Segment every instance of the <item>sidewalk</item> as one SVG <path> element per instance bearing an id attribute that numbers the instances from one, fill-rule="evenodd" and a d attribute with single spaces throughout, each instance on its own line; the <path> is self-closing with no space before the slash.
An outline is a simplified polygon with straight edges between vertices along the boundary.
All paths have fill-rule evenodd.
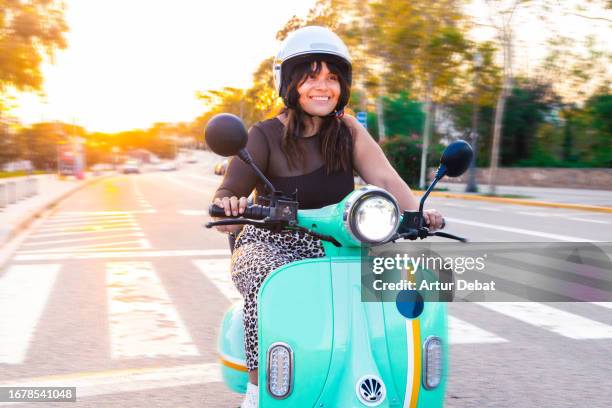
<path id="1" fill-rule="evenodd" d="M 538 201 L 544 201 L 558 203 L 579 204 L 608 207 L 612 207 L 612 190 L 596 190 L 534 187 L 514 186 L 497 186 L 497 194 L 501 196 L 510 195 L 523 196 L 522 199 Z M 465 184 L 439 182 L 437 186 L 441 188 L 447 188 L 449 192 L 464 194 L 475 194 L 473 193 L 465 193 Z M 481 185 L 479 188 L 480 194 L 488 194 L 488 185 Z"/>
<path id="2" fill-rule="evenodd" d="M 84 180 L 77 180 L 71 176 L 60 180 L 56 174 L 51 174 L 32 176 L 38 179 L 38 194 L 21 200 L 16 203 L 0 209 L 0 250 L 15 236 L 32 222 L 46 210 L 50 208 L 69 195 L 81 188 L 105 176 L 106 175 L 94 176 L 88 172 Z M 14 179 L 2 179 L 0 182 L 6 182 Z"/>

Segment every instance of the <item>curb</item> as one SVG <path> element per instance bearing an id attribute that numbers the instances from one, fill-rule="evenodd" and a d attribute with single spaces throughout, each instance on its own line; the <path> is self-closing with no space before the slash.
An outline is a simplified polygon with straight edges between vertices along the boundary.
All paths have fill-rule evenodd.
<path id="1" fill-rule="evenodd" d="M 430 196 L 468 200 L 489 202 L 521 205 L 541 207 L 570 209 L 595 212 L 612 213 L 612 207 L 606 207 L 578 204 L 549 202 L 528 200 L 526 199 L 518 199 L 498 197 L 488 197 L 484 196 L 454 193 L 439 192 L 433 191 Z M 417 195 L 421 195 L 425 192 L 418 190 L 412 190 Z"/>
<path id="2" fill-rule="evenodd" d="M 112 176 L 113 175 L 103 175 L 95 178 L 87 180 L 70 190 L 66 191 L 33 211 L 13 226 L 4 239 L 3 242 L 0 242 L 0 247 L 8 246 L 11 242 L 19 233 L 25 229 L 35 220 L 41 216 L 41 214 L 55 206 L 61 201 L 76 192 L 87 186 L 105 178 Z"/>

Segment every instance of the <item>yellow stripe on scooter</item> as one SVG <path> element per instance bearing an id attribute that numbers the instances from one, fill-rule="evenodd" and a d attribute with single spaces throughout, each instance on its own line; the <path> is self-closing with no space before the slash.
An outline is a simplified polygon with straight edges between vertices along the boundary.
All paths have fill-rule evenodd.
<path id="1" fill-rule="evenodd" d="M 419 319 L 413 319 L 412 322 L 413 341 L 414 359 L 413 376 L 411 396 L 410 408 L 416 408 L 417 404 L 420 387 L 421 370 L 421 366 L 420 327 L 420 323 Z"/>
<path id="2" fill-rule="evenodd" d="M 231 362 L 226 360 L 222 358 L 220 358 L 220 360 L 223 365 L 236 370 L 244 372 L 248 372 L 248 371 L 247 367 L 242 365 Z"/>

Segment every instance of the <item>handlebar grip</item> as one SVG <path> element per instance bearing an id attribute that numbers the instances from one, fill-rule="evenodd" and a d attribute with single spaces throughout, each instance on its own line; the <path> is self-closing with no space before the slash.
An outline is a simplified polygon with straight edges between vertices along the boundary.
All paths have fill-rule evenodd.
<path id="1" fill-rule="evenodd" d="M 225 210 L 221 207 L 214 204 L 211 204 L 209 207 L 209 215 L 212 217 L 226 217 L 225 212 Z"/>
<path id="2" fill-rule="evenodd" d="M 224 218 L 235 218 L 242 217 L 252 219 L 264 219 L 269 216 L 270 212 L 270 207 L 263 206 L 259 205 L 254 205 L 246 207 L 244 213 L 236 216 L 227 216 L 225 213 L 225 209 L 221 207 L 214 204 L 209 205 L 209 214 L 211 217 Z"/>

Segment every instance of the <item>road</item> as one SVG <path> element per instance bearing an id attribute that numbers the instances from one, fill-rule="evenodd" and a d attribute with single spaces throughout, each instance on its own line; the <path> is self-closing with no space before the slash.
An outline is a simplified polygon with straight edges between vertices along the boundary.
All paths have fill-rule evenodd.
<path id="1" fill-rule="evenodd" d="M 43 382 L 77 387 L 78 407 L 238 407 L 241 397 L 227 390 L 220 381 L 216 345 L 217 327 L 223 313 L 238 296 L 227 275 L 229 253 L 224 235 L 201 227 L 208 219 L 206 209 L 221 178 L 211 173 L 215 157 L 203 153 L 198 164 L 186 164 L 176 172 L 149 172 L 133 175 L 116 175 L 88 186 L 62 202 L 54 211 L 31 227 L 15 255 L 0 273 L 0 386 Z M 451 333 L 450 356 L 451 360 L 447 407 L 536 407 L 609 407 L 612 399 L 608 378 L 612 377 L 612 311 L 610 304 L 570 303 L 529 304 L 527 312 L 510 308 L 463 303 L 449 305 Z M 432 198 L 429 207 L 440 209 L 449 221 L 448 231 L 484 242 L 544 242 L 611 241 L 611 214 Z M 23 407 L 38 407 L 42 404 L 24 403 Z M 60 403 L 44 405 L 66 407 Z"/>

